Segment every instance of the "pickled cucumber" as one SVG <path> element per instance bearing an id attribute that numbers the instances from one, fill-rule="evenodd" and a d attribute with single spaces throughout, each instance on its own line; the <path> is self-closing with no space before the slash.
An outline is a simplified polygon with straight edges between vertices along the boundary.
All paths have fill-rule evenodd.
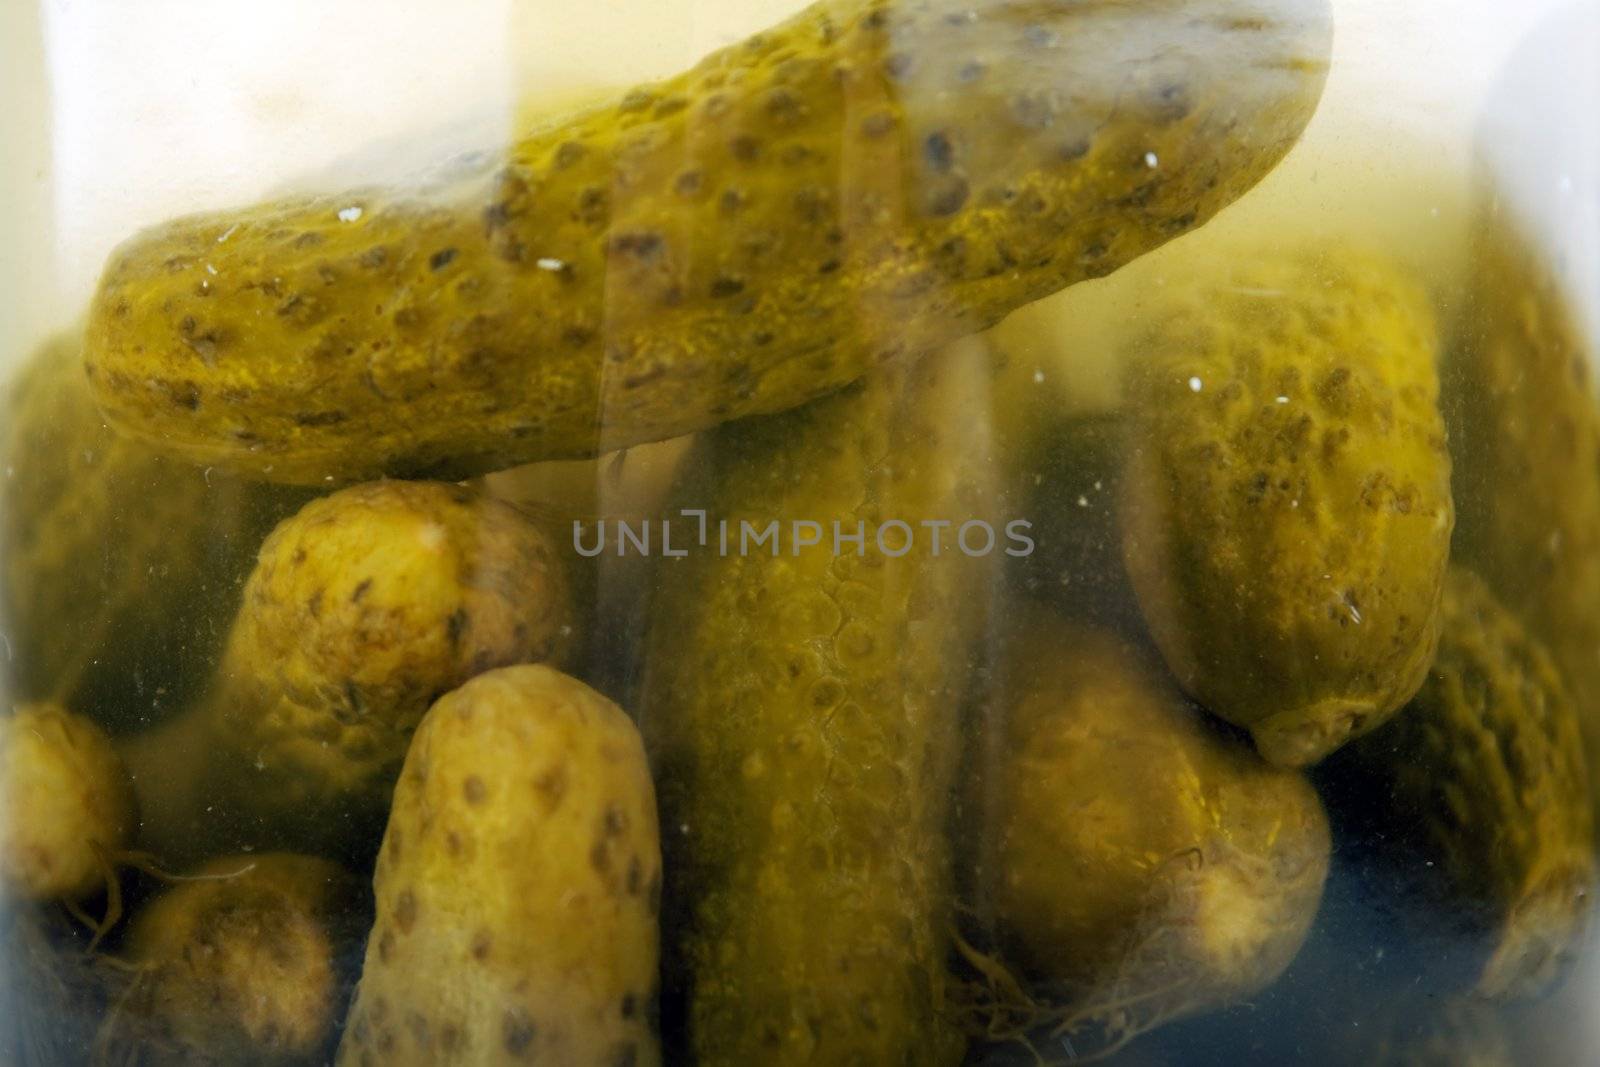
<path id="1" fill-rule="evenodd" d="M 22 699 L 59 701 L 119 732 L 138 727 L 180 707 L 203 687 L 254 552 L 273 523 L 302 502 L 305 496 L 256 485 L 159 457 L 152 449 L 112 433 L 93 404 L 76 334 L 61 334 L 42 347 L 11 386 L 1 449 L 5 479 L 0 494 L 0 549 L 3 604 L 0 609 L 13 690 Z"/>
<path id="2" fill-rule="evenodd" d="M 284 853 L 223 857 L 209 862 L 135 915 L 123 952 L 136 973 L 133 982 L 103 1026 L 98 1041 L 101 1062 L 156 1064 L 260 1065 L 314 1063 L 329 1055 L 361 933 L 349 923 L 360 885 L 340 866 L 320 858 Z"/>
<path id="3" fill-rule="evenodd" d="M 1127 390 L 1134 415 L 1123 493 L 1124 558 L 1150 631 L 1183 687 L 1212 712 L 1249 730 L 1269 762 L 1307 765 L 1390 718 L 1419 688 L 1437 642 L 1439 603 L 1453 522 L 1449 458 L 1439 409 L 1435 323 L 1421 287 L 1382 261 L 1342 248 L 1312 248 L 1289 253 L 1240 252 L 1221 274 L 1198 280 L 1140 347 Z"/>
<path id="4" fill-rule="evenodd" d="M 1474 232 L 1472 289 L 1457 334 L 1447 381 L 1456 417 L 1451 426 L 1452 452 L 1457 458 L 1457 497 L 1463 504 L 1454 548 L 1459 558 L 1479 571 L 1499 596 L 1549 648 L 1577 700 L 1590 764 L 1600 766 L 1600 416 L 1591 375 L 1596 356 L 1552 267 L 1541 263 L 1528 237 L 1508 214 L 1486 210 Z"/>
<path id="5" fill-rule="evenodd" d="M 1375 781 L 1363 793 L 1382 802 L 1390 837 L 1411 833 L 1440 878 L 1420 905 L 1462 927 L 1484 947 L 1476 957 L 1474 992 L 1492 998 L 1530 997 L 1549 988 L 1582 940 L 1597 873 L 1589 778 L 1576 709 L 1549 653 L 1470 571 L 1453 566 L 1447 583 L 1438 656 L 1419 695 L 1403 715 L 1351 748 L 1353 764 Z"/>
<path id="6" fill-rule="evenodd" d="M 948 1063 L 959 1059 L 961 1044 L 944 1011 L 944 968 L 952 919 L 947 850 L 942 831 L 953 781 L 959 703 L 984 615 L 983 583 L 997 557 L 967 556 L 957 544 L 958 526 L 989 514 L 987 431 L 968 405 L 986 378 L 986 349 L 972 341 L 912 367 L 896 367 L 788 414 L 733 424 L 702 440 L 677 499 L 709 515 L 708 543 L 680 559 L 660 558 L 644 668 L 642 720 L 661 784 L 668 867 L 668 970 L 682 981 L 667 990 L 690 1052 L 701 1064 Z M 789 544 L 791 522 L 818 522 L 822 542 L 803 549 Z M 744 530 L 764 528 L 779 523 L 782 546 L 739 544 Z M 938 555 L 924 522 L 949 520 Z M 729 529 L 725 554 L 716 522 Z"/>
<path id="7" fill-rule="evenodd" d="M 384 812 L 412 732 L 434 699 L 476 674 L 509 663 L 560 661 L 571 638 L 569 589 L 548 534 L 518 509 L 464 487 L 440 483 L 380 482 L 354 486 L 313 502 L 278 527 L 264 544 L 225 649 L 208 709 L 221 749 L 241 764 L 231 790 L 248 812 L 315 830 L 333 821 L 358 821 Z"/>
<path id="8" fill-rule="evenodd" d="M 86 364 L 112 423 L 173 453 L 287 482 L 353 481 L 386 473 L 457 475 L 538 459 L 585 456 L 791 407 L 844 385 L 875 366 L 985 328 L 1013 308 L 1084 278 L 1099 276 L 1203 222 L 1258 181 L 1292 146 L 1319 99 L 1331 40 L 1327 0 L 1145 0 L 1129 4 L 1016 5 L 1008 0 L 824 0 L 781 25 L 708 57 L 693 69 L 556 124 L 520 131 L 508 150 L 458 160 L 426 188 L 288 200 L 179 220 L 133 238 L 110 257 L 92 311 Z"/>
<path id="9" fill-rule="evenodd" d="M 31 705 L 0 718 L 0 890 L 29 899 L 75 901 L 106 887 L 115 855 L 126 844 L 136 825 L 133 796 L 126 771 L 104 732 L 86 718 L 55 705 Z"/>
<path id="10" fill-rule="evenodd" d="M 1305 941 L 1318 908 L 1330 858 L 1330 831 L 1321 804 L 1303 775 L 1265 764 L 1243 738 L 1224 735 L 1172 686 L 1154 653 L 1104 629 L 1057 619 L 1039 607 L 1018 614 L 996 672 L 978 806 L 984 813 L 978 847 L 986 912 L 993 918 L 1003 960 L 1026 975 L 1038 1001 L 1058 1005 L 1055 1022 L 1083 1053 L 1100 1041 L 1118 1043 L 1161 1022 L 1237 1002 L 1262 990 L 1283 972 Z"/>
<path id="11" fill-rule="evenodd" d="M 489 671 L 436 702 L 415 735 L 396 794 L 375 877 L 378 916 L 367 945 L 365 966 L 337 1060 L 349 1067 L 540 1062 L 585 1067 L 651 1066 L 661 1061 L 653 1025 L 657 978 L 661 863 L 653 786 L 638 732 L 623 711 L 581 683 L 543 665 Z"/>

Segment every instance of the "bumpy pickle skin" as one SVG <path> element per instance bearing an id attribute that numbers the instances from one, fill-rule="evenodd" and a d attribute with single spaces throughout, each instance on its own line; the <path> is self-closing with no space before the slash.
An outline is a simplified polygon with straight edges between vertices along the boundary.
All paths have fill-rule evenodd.
<path id="1" fill-rule="evenodd" d="M 227 643 L 207 708 L 222 749 L 240 764 L 232 790 L 245 811 L 303 826 L 374 815 L 381 820 L 413 730 L 435 698 L 485 670 L 522 662 L 561 661 L 572 638 L 570 594 L 558 554 L 547 532 L 524 512 L 470 488 L 446 483 L 384 481 L 354 486 L 310 503 L 276 529 L 264 544 Z"/>
<path id="2" fill-rule="evenodd" d="M 1528 998 L 1550 989 L 1582 941 L 1597 874 L 1589 772 L 1583 751 L 1577 710 L 1550 654 L 1472 572 L 1454 566 L 1447 581 L 1440 646 L 1423 688 L 1403 715 L 1351 748 L 1354 764 L 1379 782 L 1366 792 L 1387 799 L 1392 818 L 1413 831 L 1448 884 L 1443 889 L 1453 908 L 1486 944 L 1473 992 L 1489 998 Z"/>
<path id="3" fill-rule="evenodd" d="M 1250 730 L 1262 755 L 1275 764 L 1306 766 L 1391 717 L 1419 688 L 1437 642 L 1439 605 L 1453 522 L 1449 455 L 1439 409 L 1435 323 L 1424 293 L 1414 281 L 1381 260 L 1345 248 L 1240 253 L 1218 278 L 1198 280 L 1138 351 L 1127 388 L 1133 416 L 1122 504 L 1124 559 L 1150 632 L 1182 686 L 1214 714 Z"/>
<path id="4" fill-rule="evenodd" d="M 1592 378 L 1596 355 L 1553 264 L 1541 261 L 1534 240 L 1505 208 L 1486 210 L 1476 223 L 1472 244 L 1472 284 L 1446 371 L 1452 444 L 1461 514 L 1453 549 L 1458 558 L 1478 571 L 1500 597 L 1547 644 L 1577 701 L 1590 767 L 1600 766 L 1600 414 Z"/>
<path id="5" fill-rule="evenodd" d="M 1041 1003 L 1056 1004 L 1082 1051 L 1095 1037 L 1116 1043 L 1173 1018 L 1223 1007 L 1261 991 L 1280 975 L 1299 951 L 1317 913 L 1330 860 L 1331 834 L 1321 803 L 1301 773 L 1265 764 L 1244 739 L 1225 735 L 1182 697 L 1151 650 L 1103 628 L 1065 621 L 1036 606 L 1017 615 L 996 670 L 977 810 L 984 812 L 979 843 L 984 901 L 1005 960 L 1027 976 Z"/>
<path id="6" fill-rule="evenodd" d="M 93 403 L 76 334 L 62 334 L 41 347 L 9 387 L 0 456 L 6 474 L 0 493 L 0 576 L 3 581 L 3 624 L 13 691 L 23 699 L 60 701 L 119 733 L 158 719 L 202 690 L 254 553 L 273 524 L 305 499 L 303 494 L 258 485 L 161 457 L 151 448 L 113 433 Z"/>
<path id="7" fill-rule="evenodd" d="M 547 666 L 517 666 L 481 675 L 437 701 L 416 733 L 396 795 L 374 878 L 378 913 L 337 1059 L 341 1067 L 555 1063 L 576 1067 L 655 1066 L 661 1058 L 653 1021 L 658 974 L 661 861 L 654 790 L 641 739 L 626 713 L 591 688 Z"/>
<path id="8" fill-rule="evenodd" d="M 955 543 L 959 523 L 989 513 L 987 429 L 971 406 L 987 379 L 986 350 L 974 340 L 914 366 L 891 369 L 791 413 L 727 426 L 703 441 L 677 494 L 682 506 L 708 512 L 708 543 L 681 559 L 659 559 L 644 666 L 641 717 L 660 783 L 668 858 L 668 1030 L 683 1029 L 686 1055 L 705 1065 L 956 1063 L 962 1044 L 947 1016 L 944 967 L 953 915 L 944 825 L 953 783 L 959 704 L 983 621 L 985 591 L 996 557 L 966 557 Z M 898 559 L 879 550 L 874 531 L 892 521 L 909 523 L 917 537 Z M 743 523 L 758 531 L 774 520 L 785 527 L 782 549 L 739 545 Z M 796 519 L 823 524 L 822 544 L 792 552 L 787 527 Z M 952 520 L 937 557 L 923 520 Z M 864 524 L 864 548 L 832 543 L 834 521 L 848 537 Z M 717 521 L 728 521 L 729 551 L 720 554 Z M 906 547 L 892 527 L 884 541 L 893 553 Z"/>
<path id="9" fill-rule="evenodd" d="M 134 237 L 111 256 L 92 309 L 87 362 L 106 416 L 124 431 L 194 460 L 310 485 L 390 474 L 458 476 L 534 460 L 590 455 L 794 406 L 850 382 L 874 366 L 983 329 L 1016 307 L 1082 279 L 1099 276 L 1203 222 L 1258 181 L 1293 145 L 1320 98 L 1331 37 L 1327 0 L 1147 0 L 1126 4 L 1016 4 L 1006 0 L 824 0 L 785 23 L 710 56 L 689 71 L 553 125 L 520 131 L 508 150 L 460 160 L 417 191 L 360 190 L 178 220 Z"/>
<path id="10" fill-rule="evenodd" d="M 23 706 L 0 718 L 0 890 L 27 899 L 77 901 L 106 886 L 115 854 L 126 844 L 136 825 L 135 804 L 125 768 L 104 732 L 90 720 L 54 704 Z"/>
<path id="11" fill-rule="evenodd" d="M 361 931 L 351 929 L 348 917 L 359 901 L 359 882 L 340 866 L 322 858 L 288 853 L 239 854 L 213 859 L 136 914 L 124 945 L 125 960 L 134 969 L 130 988 L 104 1023 L 98 1039 L 99 1062 L 186 1065 L 285 1065 L 324 1062 L 331 1051 Z"/>

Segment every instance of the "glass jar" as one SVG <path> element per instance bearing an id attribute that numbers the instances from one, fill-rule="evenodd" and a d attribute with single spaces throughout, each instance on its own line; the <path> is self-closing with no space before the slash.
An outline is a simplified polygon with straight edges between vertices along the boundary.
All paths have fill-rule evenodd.
<path id="1" fill-rule="evenodd" d="M 1499 5 L 1421 0 L 843 0 L 559 5 L 536 0 L 238 5 L 22 0 L 3 9 L 0 190 L 4 481 L 0 485 L 0 1060 L 10 1063 L 1409 1063 L 1572 1064 L 1596 1057 L 1595 802 L 1600 796 L 1600 423 L 1592 377 L 1600 320 L 1600 5 L 1584 0 Z"/>

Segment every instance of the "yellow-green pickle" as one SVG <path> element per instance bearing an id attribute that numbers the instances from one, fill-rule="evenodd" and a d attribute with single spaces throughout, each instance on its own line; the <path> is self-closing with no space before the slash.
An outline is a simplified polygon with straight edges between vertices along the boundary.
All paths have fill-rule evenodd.
<path id="1" fill-rule="evenodd" d="M 1439 602 L 1453 523 L 1449 456 L 1438 404 L 1437 335 L 1433 312 L 1420 285 L 1381 259 L 1338 247 L 1247 251 L 1229 259 L 1226 269 L 1191 286 L 1132 356 L 1128 397 L 1134 413 L 1123 491 L 1124 558 L 1151 633 L 1184 689 L 1215 714 L 1250 730 L 1261 753 L 1273 763 L 1306 766 L 1390 718 L 1419 688 L 1437 642 Z"/>
<path id="2" fill-rule="evenodd" d="M 737 417 L 780 410 L 840 387 L 874 366 L 986 328 L 1011 309 L 1082 279 L 1101 275 L 1201 223 L 1257 182 L 1293 144 L 1321 96 L 1330 39 L 1327 0 L 1148 0 L 1135 4 L 1014 4 L 1006 0 L 823 0 L 785 23 L 712 55 L 687 72 L 560 121 L 520 132 L 508 149 L 456 162 L 424 190 L 297 199 L 180 220 L 136 237 L 111 256 L 90 316 L 87 363 L 101 404 L 114 425 L 176 454 L 286 482 L 348 481 L 395 473 L 465 473 L 661 440 Z"/>
<path id="3" fill-rule="evenodd" d="M 115 1064 L 289 1065 L 326 1061 L 351 982 L 349 974 L 360 932 L 350 927 L 358 885 L 349 872 L 322 858 L 284 853 L 234 855 L 213 859 L 142 909 L 133 919 L 122 952 L 133 976 L 104 1023 L 97 1044 L 96 1062 Z"/>
<path id="4" fill-rule="evenodd" d="M 1117 1047 L 1148 1029 L 1181 1016 L 1218 1008 L 1257 994 L 1276 979 L 1298 952 L 1316 914 L 1329 864 L 1330 832 L 1321 804 L 1302 774 L 1266 764 L 1241 736 L 1223 732 L 1181 696 L 1152 651 L 1104 629 L 1061 620 L 1035 607 L 1017 616 L 991 685 L 982 767 L 975 777 L 979 913 L 994 924 L 1000 959 L 982 974 L 1019 974 L 1025 983 L 993 982 L 973 1000 L 971 1016 L 986 1037 L 1067 1039 L 1080 1054 Z"/>
<path id="5" fill-rule="evenodd" d="M 243 767 L 234 788 L 244 809 L 268 818 L 305 823 L 383 810 L 415 727 L 434 698 L 489 668 L 524 662 L 560 661 L 572 639 L 570 594 L 555 546 L 546 530 L 517 508 L 465 487 L 430 482 L 378 482 L 350 488 L 313 502 L 278 527 L 265 543 L 230 634 L 206 709 L 221 745 Z"/>
<path id="6" fill-rule="evenodd" d="M 25 80 L 10 38 L 22 12 L 45 92 L 1 111 L 0 253 L 0 1067 L 1256 1067 L 1562 1067 L 1595 1061 L 1600 970 L 1600 343 L 1592 227 L 1597 153 L 1523 151 L 1577 77 L 1551 60 L 1535 107 L 1488 77 L 1560 0 L 1489 6 L 1457 20 L 1426 0 L 732 0 L 451 4 L 214 5 L 191 18 L 119 4 L 0 0 L 0 96 Z"/>
<path id="7" fill-rule="evenodd" d="M 1423 852 L 1442 879 L 1418 888 L 1442 893 L 1446 906 L 1432 905 L 1482 946 L 1469 965 L 1473 992 L 1492 998 L 1530 997 L 1549 990 L 1581 943 L 1596 889 L 1597 872 L 1590 781 L 1575 704 L 1550 654 L 1471 572 L 1454 567 L 1447 582 L 1439 653 L 1413 705 L 1386 727 L 1357 743 L 1350 756 L 1376 780 L 1367 792 L 1386 803 L 1389 833 L 1417 835 Z"/>
<path id="8" fill-rule="evenodd" d="M 112 432 L 93 403 L 76 334 L 61 334 L 36 352 L 10 386 L 0 436 L 0 554 L 0 612 L 12 690 L 27 699 L 62 701 L 118 733 L 164 718 L 201 690 L 238 595 L 237 586 L 267 530 L 304 498 L 163 458 L 150 448 Z"/>
<path id="9" fill-rule="evenodd" d="M 12 894 L 26 899 L 75 901 L 107 886 L 115 859 L 134 831 L 136 805 L 126 771 L 105 733 L 86 718 L 54 705 L 31 705 L 0 716 L 0 898 Z"/>
<path id="10" fill-rule="evenodd" d="M 1508 209 L 1485 211 L 1473 230 L 1473 272 L 1467 305 L 1458 323 L 1448 378 L 1456 402 L 1451 451 L 1459 458 L 1456 483 L 1463 504 L 1455 551 L 1481 573 L 1499 595 L 1548 646 L 1577 702 L 1590 764 L 1600 761 L 1600 412 L 1593 389 L 1595 345 L 1586 335 L 1554 269 L 1541 261 Z"/>
<path id="11" fill-rule="evenodd" d="M 677 499 L 708 516 L 708 536 L 684 558 L 659 559 L 640 708 L 660 784 L 668 871 L 669 1008 L 678 1008 L 686 1055 L 703 1064 L 789 1063 L 894 1064 L 959 1062 L 962 1043 L 952 1021 L 944 970 L 953 910 L 944 830 L 955 773 L 959 706 L 982 621 L 990 557 L 966 557 L 948 529 L 939 556 L 922 522 L 988 514 L 984 423 L 963 411 L 985 374 L 982 347 L 962 346 L 909 369 L 890 370 L 791 413 L 732 425 L 703 440 Z M 795 519 L 819 522 L 821 543 L 790 545 Z M 746 533 L 776 524 L 782 544 L 750 545 Z M 865 539 L 834 554 L 835 532 Z"/>
<path id="12" fill-rule="evenodd" d="M 405 1065 L 554 1063 L 576 1067 L 653 1067 L 661 1061 L 655 1027 L 661 863 L 654 792 L 639 733 L 622 710 L 580 682 L 545 666 L 518 666 L 483 674 L 436 702 L 417 731 L 396 794 L 376 872 L 377 917 L 367 944 L 365 965 L 337 1058 L 341 1067 Z"/>

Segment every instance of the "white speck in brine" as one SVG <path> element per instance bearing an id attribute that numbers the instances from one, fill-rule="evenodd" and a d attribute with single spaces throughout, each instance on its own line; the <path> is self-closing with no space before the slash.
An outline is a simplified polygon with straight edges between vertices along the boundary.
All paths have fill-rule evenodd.
<path id="1" fill-rule="evenodd" d="M 1033 381 L 1037 384 L 1043 383 L 1045 380 L 1045 376 L 1043 370 L 1036 370 L 1033 374 Z"/>
<path id="2" fill-rule="evenodd" d="M 1093 487 L 1097 491 L 1101 491 L 1103 487 L 1103 484 L 1101 480 L 1095 480 Z"/>
<path id="3" fill-rule="evenodd" d="M 216 243 L 220 244 L 225 242 L 240 228 L 238 223 L 232 225 L 220 235 L 216 238 Z"/>
<path id="4" fill-rule="evenodd" d="M 1151 169 L 1157 169 L 1159 162 L 1157 155 L 1153 151 L 1145 153 L 1144 160 L 1147 167 Z"/>
<path id="5" fill-rule="evenodd" d="M 1203 388 L 1203 381 L 1197 376 L 1188 378 L 1188 386 L 1191 391 L 1195 393 L 1200 393 Z"/>
<path id="6" fill-rule="evenodd" d="M 211 275 L 216 276 L 218 272 L 214 265 L 207 263 L 206 265 L 206 269 Z"/>
<path id="7" fill-rule="evenodd" d="M 1080 508 L 1086 508 L 1089 506 L 1089 502 L 1086 496 L 1080 495 L 1077 499 L 1077 503 Z"/>
<path id="8" fill-rule="evenodd" d="M 679 827 L 679 831 L 681 835 L 687 835 L 689 832 L 689 825 L 686 823 L 681 823 Z"/>
<path id="9" fill-rule="evenodd" d="M 1280 405 L 1289 403 L 1289 398 L 1286 396 L 1281 396 L 1281 395 L 1275 398 L 1275 402 Z"/>
<path id="10" fill-rule="evenodd" d="M 353 206 L 342 209 L 337 213 L 337 217 L 342 221 L 347 222 L 353 222 L 361 218 L 364 210 L 359 206 Z"/>
<path id="11" fill-rule="evenodd" d="M 204 469 L 202 474 L 203 480 L 207 487 L 211 486 L 210 476 L 214 468 L 209 466 Z"/>
<path id="12" fill-rule="evenodd" d="M 557 258 L 549 257 L 543 257 L 536 260 L 536 266 L 543 270 L 555 272 L 563 270 L 566 266 L 565 261 Z"/>

